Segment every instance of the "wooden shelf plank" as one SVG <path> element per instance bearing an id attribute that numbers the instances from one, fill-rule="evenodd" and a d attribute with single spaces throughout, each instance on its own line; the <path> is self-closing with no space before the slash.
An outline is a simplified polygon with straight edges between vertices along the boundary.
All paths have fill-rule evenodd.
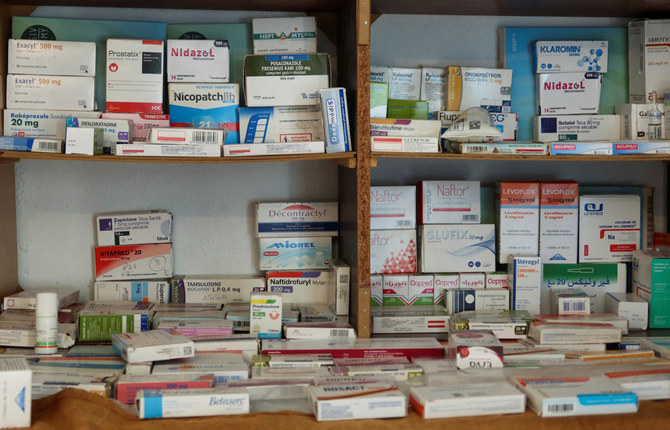
<path id="1" fill-rule="evenodd" d="M 356 162 L 355 158 L 356 152 L 325 154 L 284 155 L 264 156 L 236 157 L 159 157 L 137 156 L 123 156 L 103 155 L 95 156 L 64 154 L 42 153 L 22 152 L 6 151 L 0 153 L 0 162 L 7 160 L 33 159 L 50 160 L 89 161 L 135 162 L 150 163 L 242 163 L 265 162 L 299 161 L 322 160 L 333 160 L 339 164 L 349 167 L 355 167 Z"/>
<path id="2" fill-rule="evenodd" d="M 666 162 L 670 161 L 670 154 L 660 154 L 620 155 L 614 156 L 592 155 L 555 155 L 551 156 L 525 155 L 512 155 L 500 154 L 496 155 L 488 154 L 463 154 L 441 153 L 406 153 L 384 152 L 373 152 L 372 157 L 376 164 L 377 160 L 384 158 L 425 159 L 466 160 L 480 160 L 503 161 L 518 160 L 541 161 L 557 162 L 558 161 L 593 161 L 606 162 L 639 161 Z"/>

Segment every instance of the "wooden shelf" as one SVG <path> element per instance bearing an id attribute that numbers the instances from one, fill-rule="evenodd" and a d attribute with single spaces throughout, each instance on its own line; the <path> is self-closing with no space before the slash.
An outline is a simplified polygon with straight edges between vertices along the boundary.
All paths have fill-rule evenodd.
<path id="1" fill-rule="evenodd" d="M 630 161 L 666 162 L 670 161 L 670 154 L 649 155 L 645 154 L 635 155 L 619 155 L 615 156 L 593 155 L 512 155 L 501 154 L 497 155 L 487 154 L 463 154 L 441 153 L 407 153 L 385 152 L 373 152 L 371 163 L 374 168 L 378 159 L 385 158 L 424 159 L 467 160 L 511 161 L 521 160 L 536 161 L 547 161 L 551 162 L 564 161 L 588 161 L 611 162 L 632 162 Z"/>
<path id="2" fill-rule="evenodd" d="M 661 18 L 670 15 L 670 3 L 663 1 L 618 0 L 596 0 L 592 1 L 572 0 L 517 0 L 511 1 L 489 0 L 415 0 L 411 1 L 391 0 L 372 0 L 371 10 L 374 14 L 407 14 L 480 15 L 517 16 L 564 16 L 587 17 L 624 17 L 628 18 L 643 17 Z"/>
<path id="3" fill-rule="evenodd" d="M 341 165 L 352 168 L 356 166 L 355 152 L 324 154 L 285 155 L 267 156 L 233 157 L 160 157 L 138 156 L 124 156 L 102 155 L 97 156 L 61 154 L 6 151 L 0 153 L 0 162 L 7 160 L 33 159 L 48 160 L 91 161 L 133 162 L 154 163 L 241 163 L 264 162 L 300 161 L 319 160 L 332 160 Z"/>

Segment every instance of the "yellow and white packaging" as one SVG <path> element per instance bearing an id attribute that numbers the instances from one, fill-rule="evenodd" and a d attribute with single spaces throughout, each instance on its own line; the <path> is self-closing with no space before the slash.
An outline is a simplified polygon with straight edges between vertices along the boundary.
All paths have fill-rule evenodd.
<path id="1" fill-rule="evenodd" d="M 95 78 L 89 77 L 56 76 L 46 75 L 17 75 L 7 74 L 6 108 L 10 109 L 27 109 L 81 111 L 93 111 L 95 106 L 94 94 L 95 90 Z"/>
<path id="2" fill-rule="evenodd" d="M 471 107 L 486 107 L 492 112 L 510 112 L 511 106 L 511 88 L 513 71 L 509 69 L 495 69 L 472 67 L 448 66 L 446 110 L 451 111 L 464 110 Z"/>
<path id="3" fill-rule="evenodd" d="M 408 100 L 420 100 L 421 80 L 421 69 L 415 68 L 403 68 L 395 67 L 391 69 L 391 74 L 389 84 L 389 99 Z"/>
<path id="4" fill-rule="evenodd" d="M 7 74 L 26 74 L 68 76 L 96 76 L 96 45 L 92 42 L 60 41 L 52 40 L 41 40 L 9 39 L 8 54 Z"/>
<path id="5" fill-rule="evenodd" d="M 0 399 L 0 427 L 4 428 L 13 427 L 30 427 L 31 423 L 31 404 L 32 372 L 24 358 L 9 358 L 7 359 L 0 359 L 0 388 L 3 395 Z"/>
<path id="6" fill-rule="evenodd" d="M 641 248 L 640 239 L 641 222 L 640 217 L 640 197 L 636 195 L 613 195 L 584 195 L 579 198 L 580 209 L 579 222 L 579 262 L 631 262 L 633 251 Z"/>
<path id="7" fill-rule="evenodd" d="M 541 115 L 548 115 L 595 114 L 599 113 L 600 94 L 602 82 L 602 75 L 595 72 L 589 72 L 583 73 L 576 72 L 572 73 L 549 73 L 537 74 L 537 112 Z"/>

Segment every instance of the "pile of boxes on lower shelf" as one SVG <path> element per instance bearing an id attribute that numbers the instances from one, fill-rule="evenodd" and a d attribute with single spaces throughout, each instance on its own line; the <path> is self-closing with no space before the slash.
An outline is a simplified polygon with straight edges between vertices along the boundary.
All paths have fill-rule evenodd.
<path id="1" fill-rule="evenodd" d="M 9 40 L 7 87 L 3 136 L 0 140 L 0 150 L 43 152 L 90 155 L 113 154 L 120 156 L 188 156 L 205 157 L 304 154 L 352 151 L 345 88 L 332 88 L 330 56 L 317 51 L 317 30 L 315 17 L 265 18 L 253 19 L 253 24 L 226 24 L 218 31 L 211 26 L 207 30 L 232 38 L 237 45 L 231 46 L 228 40 L 200 37 L 167 38 L 167 24 L 23 18 L 16 17 L 13 24 L 13 39 Z M 32 28 L 72 40 L 26 40 Z M 241 85 L 243 85 L 246 107 L 242 105 Z"/>

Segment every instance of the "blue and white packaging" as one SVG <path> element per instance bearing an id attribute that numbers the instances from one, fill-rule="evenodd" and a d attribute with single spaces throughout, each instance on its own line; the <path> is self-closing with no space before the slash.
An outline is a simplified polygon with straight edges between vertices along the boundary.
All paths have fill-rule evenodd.
<path id="1" fill-rule="evenodd" d="M 230 78 L 229 67 L 229 51 L 228 40 L 177 39 L 169 39 L 167 43 L 167 82 L 184 82 L 203 83 L 207 82 L 228 83 Z"/>
<path id="2" fill-rule="evenodd" d="M 94 300 L 111 301 L 119 301 L 148 302 L 164 304 L 170 303 L 170 282 L 167 280 L 147 280 L 145 281 L 106 281 L 94 283 Z"/>
<path id="3" fill-rule="evenodd" d="M 216 388 L 214 389 L 154 390 L 143 390 L 138 392 L 136 396 L 136 405 L 139 418 L 143 419 L 152 418 L 192 417 L 221 415 L 248 414 L 250 409 L 249 393 L 243 388 Z"/>
<path id="4" fill-rule="evenodd" d="M 670 154 L 670 141 L 664 141 L 638 142 L 617 142 L 613 144 L 614 155 L 644 154 Z"/>
<path id="5" fill-rule="evenodd" d="M 38 139 L 18 137 L 4 137 L 0 136 L 0 151 L 36 152 L 61 153 L 63 152 L 63 140 L 55 139 Z"/>
<path id="6" fill-rule="evenodd" d="M 536 59 L 536 73 L 593 72 L 606 73 L 608 62 L 608 40 L 600 41 L 538 41 L 535 43 Z"/>
<path id="7" fill-rule="evenodd" d="M 502 134 L 502 141 L 515 141 L 517 136 L 518 124 L 518 115 L 515 113 L 501 113 L 497 112 L 495 113 L 491 113 L 491 117 L 494 127 L 499 130 Z"/>
<path id="8" fill-rule="evenodd" d="M 327 269 L 332 256 L 332 237 L 285 237 L 283 238 L 260 238 L 260 252 L 259 254 L 260 270 L 264 271 L 269 270 L 296 270 Z"/>
<path id="9" fill-rule="evenodd" d="M 321 271 L 270 271 L 266 275 L 267 292 L 282 293 L 282 300 L 284 304 L 328 303 L 329 298 L 329 287 L 332 281 L 330 271 L 325 270 Z"/>
<path id="10" fill-rule="evenodd" d="M 573 143 L 563 142 L 552 142 L 550 145 L 550 155 L 613 155 L 613 142 L 577 142 Z"/>
<path id="11" fill-rule="evenodd" d="M 115 154 L 116 144 L 127 144 L 132 143 L 132 122 L 128 120 L 104 119 L 96 118 L 90 118 L 68 117 L 66 120 L 66 127 L 96 128 L 101 128 L 103 131 L 103 154 Z"/>
<path id="12" fill-rule="evenodd" d="M 495 249 L 495 226 L 491 224 L 435 224 L 419 226 L 420 271 L 429 273 L 450 272 L 491 272 L 495 271 L 496 254 Z"/>
<path id="13" fill-rule="evenodd" d="M 233 83 L 229 84 L 215 83 L 169 83 L 168 88 L 169 98 L 170 120 L 171 127 L 184 127 L 218 129 L 226 130 L 225 144 L 240 143 L 239 130 L 239 118 L 238 114 L 239 102 L 239 85 Z"/>
<path id="14" fill-rule="evenodd" d="M 510 282 L 511 297 L 510 300 L 510 310 L 525 310 L 534 315 L 541 312 L 542 272 L 542 262 L 540 257 L 534 256 L 519 256 L 509 255 L 508 274 Z"/>
<path id="15" fill-rule="evenodd" d="M 316 106 L 276 106 L 274 107 L 243 107 L 239 108 L 240 134 L 240 142 L 249 144 L 254 143 L 274 143 L 324 141 L 324 129 L 320 109 Z"/>
<path id="16" fill-rule="evenodd" d="M 326 148 L 326 153 L 346 152 L 351 151 L 351 139 L 348 110 L 346 96 L 346 89 L 341 88 L 330 88 L 318 90 L 321 102 L 321 107 L 325 132 Z"/>
<path id="17" fill-rule="evenodd" d="M 3 394 L 0 400 L 0 427 L 4 428 L 13 427 L 30 427 L 31 423 L 31 407 L 32 371 L 24 358 L 17 357 L 0 360 L 0 389 Z"/>
<path id="18" fill-rule="evenodd" d="M 575 142 L 578 141 L 611 141 L 620 139 L 620 115 L 560 115 L 547 115 L 533 117 L 533 140 L 542 142 L 563 141 Z"/>
<path id="19" fill-rule="evenodd" d="M 289 237 L 334 236 L 338 236 L 338 202 L 279 202 L 275 203 L 256 203 L 257 227 L 257 237 Z"/>

